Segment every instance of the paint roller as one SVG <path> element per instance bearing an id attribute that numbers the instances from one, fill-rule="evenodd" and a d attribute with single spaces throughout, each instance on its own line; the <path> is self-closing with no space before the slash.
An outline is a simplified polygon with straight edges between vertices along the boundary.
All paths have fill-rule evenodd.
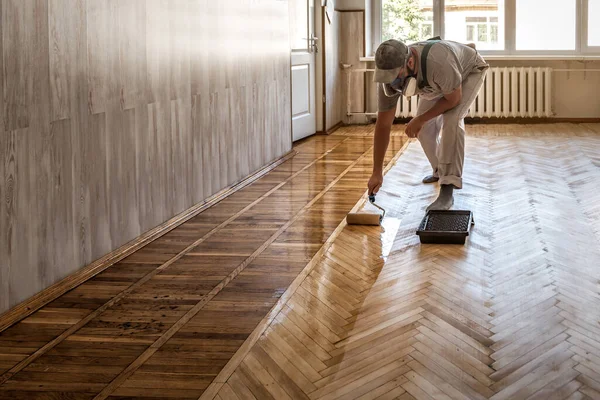
<path id="1" fill-rule="evenodd" d="M 386 211 L 381 207 L 375 203 L 375 195 L 371 194 L 369 197 L 369 202 L 374 206 L 382 211 L 381 215 L 377 213 L 364 213 L 366 212 L 349 213 L 346 218 L 347 224 L 352 225 L 380 225 L 385 215 Z"/>

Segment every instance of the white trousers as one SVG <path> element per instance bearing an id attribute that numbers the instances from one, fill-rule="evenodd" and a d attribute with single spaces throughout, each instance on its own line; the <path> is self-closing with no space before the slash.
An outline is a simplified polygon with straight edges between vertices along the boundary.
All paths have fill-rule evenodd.
<path id="1" fill-rule="evenodd" d="M 482 70 L 474 70 L 462 83 L 462 96 L 461 101 L 457 106 L 441 115 L 426 122 L 419 134 L 418 138 L 429 161 L 433 170 L 433 175 L 439 178 L 439 184 L 452 184 L 458 189 L 462 189 L 462 175 L 464 162 L 465 130 L 464 119 L 482 86 L 487 72 L 487 68 Z M 430 109 L 439 99 L 430 100 L 419 99 L 417 114 L 421 115 Z"/>

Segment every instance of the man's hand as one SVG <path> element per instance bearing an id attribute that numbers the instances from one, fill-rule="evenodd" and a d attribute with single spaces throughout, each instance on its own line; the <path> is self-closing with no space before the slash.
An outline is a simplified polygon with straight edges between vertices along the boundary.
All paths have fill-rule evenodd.
<path id="1" fill-rule="evenodd" d="M 379 173 L 374 172 L 369 180 L 368 185 L 368 193 L 369 195 L 377 193 L 381 187 L 383 183 L 383 175 Z"/>
<path id="2" fill-rule="evenodd" d="M 423 119 L 419 116 L 412 118 L 407 125 L 405 129 L 405 132 L 409 138 L 416 138 L 421 130 L 424 124 L 424 123 Z"/>

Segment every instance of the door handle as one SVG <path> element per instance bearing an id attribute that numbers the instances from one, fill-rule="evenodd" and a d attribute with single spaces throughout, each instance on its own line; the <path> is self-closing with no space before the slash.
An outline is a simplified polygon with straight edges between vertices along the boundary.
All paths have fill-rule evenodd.
<path id="1" fill-rule="evenodd" d="M 310 45 L 309 45 L 311 52 L 313 49 L 315 53 L 318 53 L 318 46 L 317 41 L 320 39 L 317 37 L 313 35 L 312 33 L 310 38 L 303 38 L 301 39 L 310 41 Z"/>

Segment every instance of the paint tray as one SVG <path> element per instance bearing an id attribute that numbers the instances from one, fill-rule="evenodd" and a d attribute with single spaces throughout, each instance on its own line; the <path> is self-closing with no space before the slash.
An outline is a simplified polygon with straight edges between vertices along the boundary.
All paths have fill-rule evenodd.
<path id="1" fill-rule="evenodd" d="M 421 243 L 456 244 L 464 244 L 469 233 L 470 227 L 474 222 L 472 212 L 467 210 L 449 210 L 445 211 L 437 210 L 429 210 L 422 220 L 418 230 L 416 233 L 420 238 Z"/>

